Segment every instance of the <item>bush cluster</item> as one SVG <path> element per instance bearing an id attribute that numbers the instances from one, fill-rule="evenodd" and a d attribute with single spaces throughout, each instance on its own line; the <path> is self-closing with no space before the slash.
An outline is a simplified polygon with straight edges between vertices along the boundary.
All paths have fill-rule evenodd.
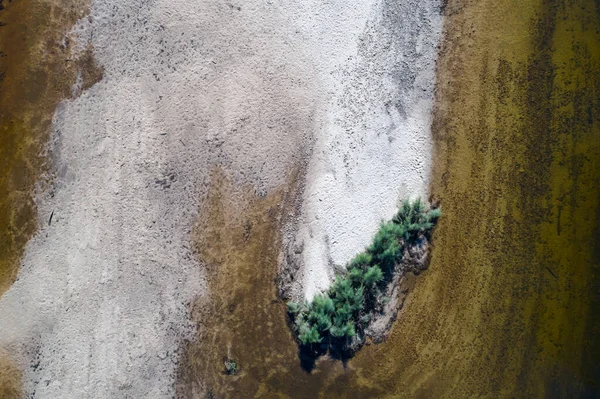
<path id="1" fill-rule="evenodd" d="M 238 368 L 237 361 L 236 361 L 233 359 L 228 359 L 224 361 L 225 366 L 225 370 L 228 375 L 236 375 L 238 370 Z"/>
<path id="2" fill-rule="evenodd" d="M 440 215 L 440 209 L 426 210 L 424 204 L 418 199 L 413 202 L 404 201 L 391 221 L 382 223 L 371 244 L 346 265 L 345 274 L 337 276 L 335 281 L 327 292 L 317 295 L 310 301 L 288 303 L 288 311 L 292 320 L 294 331 L 300 344 L 304 346 L 318 345 L 328 347 L 334 346 L 339 350 L 343 350 L 349 346 L 353 339 L 359 339 L 368 325 L 375 310 L 380 308 L 385 299 L 382 291 L 392 278 L 396 266 L 401 260 L 406 246 L 415 244 L 420 237 L 429 234 Z"/>

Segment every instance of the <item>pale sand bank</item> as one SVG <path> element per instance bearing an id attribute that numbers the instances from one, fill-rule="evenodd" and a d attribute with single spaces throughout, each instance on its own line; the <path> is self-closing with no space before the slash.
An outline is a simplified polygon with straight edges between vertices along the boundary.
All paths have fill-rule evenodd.
<path id="1" fill-rule="evenodd" d="M 303 250 L 295 261 L 300 263 L 300 276 L 295 292 L 302 290 L 307 298 L 328 287 L 333 278 L 333 265 L 343 265 L 367 245 L 382 219 L 389 219 L 395 211 L 398 201 L 405 198 L 426 197 L 429 181 L 432 142 L 430 130 L 435 78 L 435 63 L 442 25 L 439 2 L 435 0 L 421 1 L 386 1 L 366 1 L 348 8 L 343 2 L 326 7 L 319 2 L 298 7 L 294 20 L 309 46 L 326 98 L 322 111 L 325 115 L 318 130 L 316 144 L 308 171 L 301 220 L 294 246 Z M 314 10 L 314 14 L 306 12 L 307 8 Z"/>
<path id="2" fill-rule="evenodd" d="M 39 398 L 172 397 L 181 341 L 193 335 L 187 305 L 204 290 L 203 273 L 190 248 L 189 233 L 198 215 L 198 204 L 206 192 L 210 169 L 217 163 L 239 184 L 252 184 L 260 196 L 283 184 L 290 168 L 309 164 L 297 242 L 304 242 L 302 279 L 306 296 L 328 285 L 332 263 L 342 264 L 367 243 L 381 218 L 390 217 L 399 198 L 426 194 L 430 159 L 429 117 L 433 92 L 433 69 L 441 22 L 433 1 L 369 1 L 349 6 L 347 1 L 248 1 L 231 3 L 174 1 L 128 2 L 109 0 L 93 3 L 90 17 L 81 21 L 71 36 L 85 48 L 90 44 L 104 70 L 103 81 L 57 108 L 49 151 L 56 175 L 53 188 L 37 197 L 41 230 L 28 245 L 18 280 L 0 301 L 1 343 L 23 366 L 24 391 Z"/>

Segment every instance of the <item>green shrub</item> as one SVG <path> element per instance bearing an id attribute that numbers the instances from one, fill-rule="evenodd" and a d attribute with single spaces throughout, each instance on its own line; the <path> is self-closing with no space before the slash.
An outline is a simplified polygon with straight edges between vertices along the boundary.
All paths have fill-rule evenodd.
<path id="1" fill-rule="evenodd" d="M 301 309 L 301 305 L 296 302 L 293 302 L 291 301 L 287 303 L 288 311 L 291 314 L 295 315 L 301 312 L 302 308 Z"/>
<path id="2" fill-rule="evenodd" d="M 294 329 L 301 345 L 308 346 L 324 343 L 329 346 L 340 345 L 342 350 L 346 348 L 351 339 L 364 330 L 370 321 L 377 305 L 389 302 L 389 298 L 383 296 L 380 289 L 390 282 L 396 265 L 401 262 L 405 246 L 414 242 L 422 235 L 428 235 L 441 215 L 440 208 L 427 210 L 424 204 L 418 199 L 411 203 L 405 200 L 390 222 L 382 222 L 372 242 L 365 251 L 355 256 L 346 266 L 347 271 L 344 276 L 337 276 L 335 281 L 326 293 L 315 296 L 311 302 L 306 301 L 302 303 L 288 302 L 288 312 L 294 323 Z"/>
<path id="3" fill-rule="evenodd" d="M 364 285 L 370 288 L 374 287 L 378 283 L 383 280 L 383 274 L 379 266 L 375 264 L 375 266 L 368 267 L 366 271 L 363 276 L 363 281 Z"/>
<path id="4" fill-rule="evenodd" d="M 356 332 L 354 324 L 352 321 L 348 321 L 339 325 L 334 325 L 331 330 L 331 335 L 336 338 L 351 338 L 355 336 Z"/>
<path id="5" fill-rule="evenodd" d="M 348 269 L 351 269 L 356 268 L 364 270 L 366 267 L 372 263 L 372 256 L 369 252 L 364 252 L 359 254 L 352 260 L 348 266 Z"/>
<path id="6" fill-rule="evenodd" d="M 372 243 L 367 250 L 372 255 L 372 261 L 379 265 L 385 270 L 391 270 L 394 266 L 401 258 L 403 250 L 401 246 L 401 240 L 408 238 L 408 233 L 405 225 L 399 225 L 392 222 L 387 222 L 381 224 L 379 229 L 374 238 Z"/>
<path id="7" fill-rule="evenodd" d="M 225 362 L 225 367 L 226 373 L 230 375 L 234 375 L 236 374 L 238 370 L 238 366 L 236 361 L 233 359 L 227 359 Z"/>
<path id="8" fill-rule="evenodd" d="M 303 324 L 300 329 L 299 338 L 303 345 L 309 345 L 319 343 L 323 340 L 316 326 L 310 326 L 307 324 Z"/>
<path id="9" fill-rule="evenodd" d="M 363 269 L 359 268 L 351 268 L 347 276 L 347 278 L 351 281 L 353 285 L 358 285 L 362 284 L 364 280 L 365 272 Z"/>

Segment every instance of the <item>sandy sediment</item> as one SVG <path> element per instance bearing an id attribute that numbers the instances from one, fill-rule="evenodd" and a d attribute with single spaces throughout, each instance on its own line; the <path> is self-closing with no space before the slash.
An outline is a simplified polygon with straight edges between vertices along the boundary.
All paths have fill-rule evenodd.
<path id="1" fill-rule="evenodd" d="M 38 194 L 37 207 L 40 231 L 27 245 L 18 279 L 0 301 L 0 314 L 4 326 L 0 342 L 23 367 L 24 391 L 39 397 L 171 397 L 181 341 L 194 335 L 194 325 L 190 323 L 189 305 L 195 297 L 206 292 L 202 265 L 193 254 L 190 232 L 199 215 L 199 204 L 207 193 L 210 170 L 217 164 L 234 184 L 250 185 L 260 199 L 287 182 L 289 171 L 310 169 L 302 220 L 290 222 L 290 234 L 297 230 L 307 268 L 301 275 L 307 295 L 328 284 L 331 261 L 341 263 L 366 243 L 379 219 L 390 215 L 398 197 L 425 193 L 428 163 L 428 113 L 433 83 L 432 74 L 440 18 L 435 3 L 365 2 L 355 7 L 321 2 L 284 3 L 254 1 L 239 3 L 164 1 L 126 3 L 111 1 L 93 3 L 89 17 L 82 18 L 62 42 L 78 57 L 101 66 L 103 79 L 90 88 L 94 78 L 79 73 L 71 89 L 72 99 L 63 102 L 55 112 L 49 148 L 53 184 Z M 319 148 L 307 166 L 315 138 Z M 357 223 L 343 228 L 348 219 Z"/>
<path id="2" fill-rule="evenodd" d="M 290 170 L 300 171 L 289 191 L 305 193 L 300 219 L 288 220 L 285 244 L 299 256 L 300 269 L 295 290 L 309 296 L 328 285 L 333 264 L 343 264 L 368 242 L 380 219 L 391 216 L 399 198 L 426 194 L 430 154 L 429 124 L 436 48 L 440 29 L 438 2 L 367 1 L 356 6 L 312 1 L 297 3 L 259 2 L 160 2 L 94 2 L 90 13 L 67 35 L 72 53 L 102 67 L 102 80 L 89 88 L 91 78 L 80 73 L 71 88 L 72 99 L 63 102 L 55 112 L 48 151 L 51 158 L 52 186 L 37 195 L 39 233 L 28 243 L 18 279 L 0 301 L 0 315 L 4 324 L 0 342 L 23 367 L 24 392 L 41 397 L 172 397 L 182 341 L 194 336 L 195 326 L 190 319 L 190 305 L 198 295 L 214 295 L 205 281 L 205 260 L 196 258 L 189 236 L 197 220 L 203 225 L 200 204 L 206 198 L 213 168 L 218 166 L 235 195 L 252 189 L 256 198 L 267 198 L 289 182 Z M 304 170 L 311 177 L 303 184 Z"/>
<path id="3" fill-rule="evenodd" d="M 37 194 L 39 233 L 28 243 L 17 281 L 0 301 L 3 328 L 0 343 L 23 368 L 24 391 L 39 397 L 171 397 L 182 341 L 195 335 L 188 308 L 196 296 L 206 293 L 202 260 L 198 261 L 189 240 L 194 222 L 203 217 L 198 208 L 208 189 L 210 171 L 216 164 L 234 184 L 251 186 L 260 199 L 287 183 L 290 170 L 308 171 L 311 177 L 304 186 L 301 172 L 292 190 L 305 190 L 301 219 L 289 221 L 289 248 L 303 247 L 298 289 L 309 296 L 328 284 L 332 264 L 342 264 L 368 241 L 380 218 L 389 217 L 400 197 L 425 194 L 429 161 L 428 131 L 436 44 L 441 20 L 436 2 L 365 2 L 355 7 L 311 1 L 294 4 L 255 1 L 239 3 L 164 1 L 126 3 L 111 1 L 93 3 L 89 14 L 58 42 L 90 68 L 81 68 L 70 89 L 71 99 L 62 102 L 55 112 L 49 146 L 51 186 Z"/>
<path id="4" fill-rule="evenodd" d="M 18 359 L 23 368 L 25 393 L 43 398 L 128 397 L 172 397 L 181 340 L 191 337 L 195 327 L 189 321 L 189 302 L 206 290 L 202 269 L 189 246 L 190 232 L 198 215 L 198 204 L 206 192 L 210 169 L 217 163 L 236 184 L 250 184 L 261 197 L 285 182 L 289 167 L 303 162 L 311 146 L 318 89 L 290 31 L 269 5 L 259 1 L 228 4 L 216 1 L 197 3 L 159 1 L 126 3 L 111 1 L 94 3 L 89 17 L 81 20 L 70 35 L 82 52 L 91 47 L 104 72 L 103 80 L 84 92 L 83 76 L 71 89 L 76 98 L 61 103 L 55 114 L 49 148 L 55 174 L 52 187 L 38 196 L 39 233 L 28 243 L 18 279 L 0 301 L 1 326 L 0 344 Z"/>
<path id="5" fill-rule="evenodd" d="M 350 7 L 345 4 L 332 5 L 319 2 L 302 2 L 293 7 L 294 22 L 306 41 L 323 89 L 326 94 L 314 152 L 308 170 L 301 217 L 295 239 L 289 241 L 287 259 L 299 270 L 295 285 L 289 294 L 298 297 L 302 292 L 308 299 L 328 286 L 334 274 L 334 266 L 343 265 L 367 245 L 382 219 L 389 219 L 395 211 L 399 200 L 420 196 L 427 197 L 431 159 L 431 137 L 430 130 L 437 48 L 441 33 L 440 2 L 436 0 L 420 1 L 386 1 L 361 2 Z"/>

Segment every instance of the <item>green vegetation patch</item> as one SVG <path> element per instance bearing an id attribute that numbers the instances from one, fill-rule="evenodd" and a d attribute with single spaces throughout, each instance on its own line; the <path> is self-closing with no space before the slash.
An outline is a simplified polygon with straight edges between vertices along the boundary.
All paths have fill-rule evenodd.
<path id="1" fill-rule="evenodd" d="M 226 374 L 231 375 L 236 375 L 238 371 L 238 365 L 236 360 L 228 358 L 225 362 L 225 370 Z"/>
<path id="2" fill-rule="evenodd" d="M 418 246 L 428 237 L 440 215 L 440 208 L 427 210 L 424 204 L 418 199 L 413 202 L 405 201 L 391 221 L 382 222 L 370 246 L 348 263 L 327 292 L 315 296 L 312 301 L 296 302 L 288 302 L 288 311 L 292 321 L 292 327 L 300 345 L 316 351 L 331 350 L 337 353 L 346 353 L 356 351 L 364 341 L 365 331 L 376 314 L 381 312 L 385 303 L 389 300 L 383 293 L 396 272 L 396 266 L 402 262 L 405 250 L 410 246 Z"/>

